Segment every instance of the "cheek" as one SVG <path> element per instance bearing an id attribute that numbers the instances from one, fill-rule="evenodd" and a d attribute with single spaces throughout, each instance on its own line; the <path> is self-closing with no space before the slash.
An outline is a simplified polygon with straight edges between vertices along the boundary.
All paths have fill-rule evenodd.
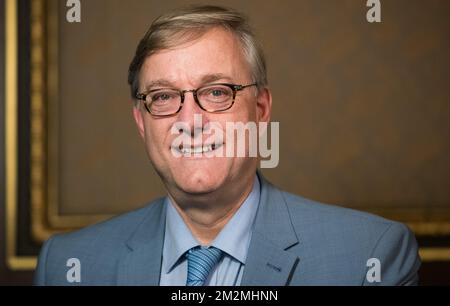
<path id="1" fill-rule="evenodd" d="M 155 151 L 160 151 L 163 149 L 167 135 L 170 131 L 164 126 L 166 125 L 158 124 L 158 122 L 152 122 L 146 121 L 144 125 L 145 125 L 145 139 L 146 145 L 148 149 L 150 152 Z"/>
<path id="2" fill-rule="evenodd" d="M 234 106 L 237 106 L 233 113 L 233 115 L 229 117 L 231 121 L 247 122 L 252 121 L 256 121 L 256 117 L 257 112 L 256 105 L 256 101 L 250 100 L 247 100 L 243 101 L 237 101 L 237 103 L 242 102 L 239 104 Z"/>

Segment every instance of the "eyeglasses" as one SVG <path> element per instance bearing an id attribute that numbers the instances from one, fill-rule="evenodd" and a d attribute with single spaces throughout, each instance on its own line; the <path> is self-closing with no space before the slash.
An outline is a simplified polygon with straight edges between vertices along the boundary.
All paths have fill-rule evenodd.
<path id="1" fill-rule="evenodd" d="M 137 94 L 136 99 L 144 101 L 145 107 L 149 113 L 155 116 L 170 116 L 179 112 L 183 105 L 186 93 L 192 92 L 195 101 L 202 110 L 212 113 L 224 111 L 229 109 L 233 106 L 237 92 L 249 87 L 258 85 L 256 83 L 245 85 L 241 85 L 221 83 L 203 86 L 197 89 L 187 90 L 180 90 L 167 88 L 151 90 L 146 93 Z"/>

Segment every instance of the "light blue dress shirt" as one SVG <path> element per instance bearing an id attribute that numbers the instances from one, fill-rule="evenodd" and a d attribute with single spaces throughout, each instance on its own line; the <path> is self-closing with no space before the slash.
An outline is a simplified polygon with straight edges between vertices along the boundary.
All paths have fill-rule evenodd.
<path id="1" fill-rule="evenodd" d="M 205 284 L 215 286 L 236 286 L 240 285 L 244 269 L 253 226 L 260 199 L 260 182 L 256 175 L 252 190 L 242 205 L 221 231 L 210 245 L 220 249 L 225 253 L 221 260 L 211 272 Z M 187 260 L 184 254 L 190 249 L 200 245 L 186 225 L 171 201 L 167 196 L 164 203 L 167 207 L 165 231 L 162 265 L 160 280 L 160 285 L 165 286 L 185 286 L 187 278 Z"/>

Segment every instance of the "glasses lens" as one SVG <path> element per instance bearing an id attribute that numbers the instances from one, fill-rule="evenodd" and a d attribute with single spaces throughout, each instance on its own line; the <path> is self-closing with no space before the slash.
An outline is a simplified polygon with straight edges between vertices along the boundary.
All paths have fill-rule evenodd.
<path id="1" fill-rule="evenodd" d="M 230 87 L 222 85 L 212 85 L 200 88 L 197 92 L 197 96 L 199 101 L 203 108 L 209 111 L 218 111 L 228 109 L 231 105 L 233 101 L 233 91 Z"/>
<path id="2" fill-rule="evenodd" d="M 177 112 L 179 108 L 181 102 L 181 98 L 179 92 L 174 90 L 166 89 L 156 91 L 152 92 L 147 96 L 147 100 L 146 102 L 149 109 L 152 114 L 161 116 L 173 114 Z"/>

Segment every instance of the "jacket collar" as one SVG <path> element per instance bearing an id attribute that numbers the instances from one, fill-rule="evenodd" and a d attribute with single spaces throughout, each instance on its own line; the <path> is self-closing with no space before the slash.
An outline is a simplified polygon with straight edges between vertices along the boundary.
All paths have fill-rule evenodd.
<path id="1" fill-rule="evenodd" d="M 293 274 L 296 269 L 300 259 L 295 255 L 286 250 L 300 242 L 294 230 L 286 202 L 280 190 L 275 187 L 262 176 L 258 170 L 261 187 L 260 201 L 246 261 L 241 285 L 288 285 Z M 118 269 L 118 285 L 158 285 L 160 278 L 165 225 L 166 207 L 162 198 L 152 202 L 149 206 L 145 217 L 126 243 L 128 251 L 122 259 Z"/>
<path id="2" fill-rule="evenodd" d="M 300 242 L 293 227 L 290 214 L 288 210 L 287 204 L 280 190 L 276 188 L 262 176 L 258 170 L 258 174 L 261 184 L 261 197 L 251 241 L 250 244 L 241 285 L 288 285 L 300 259 L 295 255 L 286 250 Z"/>
<path id="3" fill-rule="evenodd" d="M 126 242 L 126 246 L 128 247 L 128 251 L 122 259 L 119 265 L 117 283 L 119 285 L 159 285 L 162 260 L 162 255 L 164 235 L 166 210 L 163 198 L 156 200 L 149 204 L 148 210 L 142 222 L 138 225 L 136 230 Z"/>

